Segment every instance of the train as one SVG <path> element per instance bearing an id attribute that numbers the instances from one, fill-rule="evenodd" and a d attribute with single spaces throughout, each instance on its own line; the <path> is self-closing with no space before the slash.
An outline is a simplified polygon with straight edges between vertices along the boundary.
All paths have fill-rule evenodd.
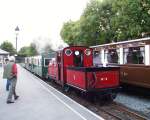
<path id="1" fill-rule="evenodd" d="M 35 74 L 44 79 L 47 79 L 48 77 L 48 73 L 47 75 L 48 71 L 48 69 L 49 61 L 56 55 L 52 52 L 48 53 L 41 53 L 41 55 L 26 57 L 25 58 L 25 62 L 24 67 L 28 70 Z"/>
<path id="2" fill-rule="evenodd" d="M 104 64 L 107 66 L 112 65 L 121 67 L 120 68 L 120 82 L 122 86 L 133 86 L 141 88 L 148 89 L 150 88 L 150 37 L 145 37 L 147 38 L 142 38 L 138 39 L 125 41 L 119 42 L 115 42 L 107 44 L 92 46 L 91 47 L 94 51 L 94 55 L 93 59 L 95 67 L 96 66 L 100 66 L 98 65 Z"/>
<path id="3" fill-rule="evenodd" d="M 41 57 L 29 57 L 25 58 L 25 68 L 32 72 L 49 80 L 52 80 L 58 84 L 61 85 L 64 90 L 68 90 L 69 88 L 73 88 L 81 92 L 88 93 L 96 93 L 103 96 L 107 96 L 111 99 L 115 99 L 120 88 L 120 67 L 112 66 L 104 66 L 98 67 L 93 65 L 93 48 L 91 48 L 83 46 L 71 46 L 64 48 L 61 50 L 49 54 L 49 57 L 45 56 L 49 60 L 49 64 L 47 61 L 47 72 L 42 75 L 35 70 L 37 63 L 33 61 L 36 59 L 39 60 L 41 68 L 42 70 L 42 65 L 46 64 L 42 64 Z M 43 56 L 43 60 L 45 59 Z"/>

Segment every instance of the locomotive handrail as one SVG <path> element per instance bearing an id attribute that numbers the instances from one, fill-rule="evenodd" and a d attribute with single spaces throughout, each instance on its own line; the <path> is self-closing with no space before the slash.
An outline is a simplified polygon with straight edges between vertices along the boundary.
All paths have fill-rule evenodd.
<path id="1" fill-rule="evenodd" d="M 97 81 L 96 73 L 94 72 L 92 72 L 93 78 L 95 79 L 89 79 L 87 78 L 88 83 L 88 87 L 93 88 L 95 88 Z"/>
<path id="2" fill-rule="evenodd" d="M 95 87 L 97 82 L 96 72 L 92 72 L 94 77 L 95 83 L 94 81 L 93 87 Z"/>

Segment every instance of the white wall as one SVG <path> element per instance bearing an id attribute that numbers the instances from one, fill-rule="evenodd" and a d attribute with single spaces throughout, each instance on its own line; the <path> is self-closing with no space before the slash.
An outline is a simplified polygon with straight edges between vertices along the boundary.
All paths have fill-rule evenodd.
<path id="1" fill-rule="evenodd" d="M 101 61 L 103 65 L 105 61 L 104 56 L 104 50 L 102 48 L 101 53 Z"/>
<path id="2" fill-rule="evenodd" d="M 150 65 L 150 45 L 145 45 L 145 65 Z"/>
<path id="3" fill-rule="evenodd" d="M 119 60 L 120 64 L 123 64 L 123 56 L 124 58 L 123 53 L 123 48 L 119 48 L 120 56 L 119 55 L 120 62 Z"/>

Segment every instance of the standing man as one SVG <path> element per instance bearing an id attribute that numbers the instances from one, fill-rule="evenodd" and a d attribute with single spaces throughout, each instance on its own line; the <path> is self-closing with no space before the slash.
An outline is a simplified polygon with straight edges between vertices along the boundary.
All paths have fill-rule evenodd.
<path id="1" fill-rule="evenodd" d="M 12 96 L 14 96 L 14 99 L 17 100 L 19 96 L 17 96 L 15 91 L 16 87 L 17 79 L 17 66 L 15 62 L 15 57 L 13 56 L 12 55 L 9 59 L 9 63 L 5 66 L 4 71 L 4 75 L 7 75 L 5 77 L 11 81 L 9 82 L 11 82 L 8 96 L 7 100 L 7 104 L 14 103 L 14 101 L 12 101 Z"/>
<path id="2" fill-rule="evenodd" d="M 4 71 L 3 78 L 7 80 L 6 85 L 6 91 L 9 91 L 9 87 L 11 82 L 10 81 L 10 80 L 6 78 L 7 76 L 6 77 L 7 69 L 5 68 L 9 61 L 9 59 L 7 57 L 5 60 L 4 67 Z"/>

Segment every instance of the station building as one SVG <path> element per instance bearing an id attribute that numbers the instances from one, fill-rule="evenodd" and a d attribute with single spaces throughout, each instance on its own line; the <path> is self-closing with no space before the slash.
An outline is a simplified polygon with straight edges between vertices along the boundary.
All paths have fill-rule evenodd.
<path id="1" fill-rule="evenodd" d="M 5 59 L 9 57 L 9 52 L 5 51 L 1 49 L 0 50 L 0 65 L 1 67 L 4 63 Z"/>

